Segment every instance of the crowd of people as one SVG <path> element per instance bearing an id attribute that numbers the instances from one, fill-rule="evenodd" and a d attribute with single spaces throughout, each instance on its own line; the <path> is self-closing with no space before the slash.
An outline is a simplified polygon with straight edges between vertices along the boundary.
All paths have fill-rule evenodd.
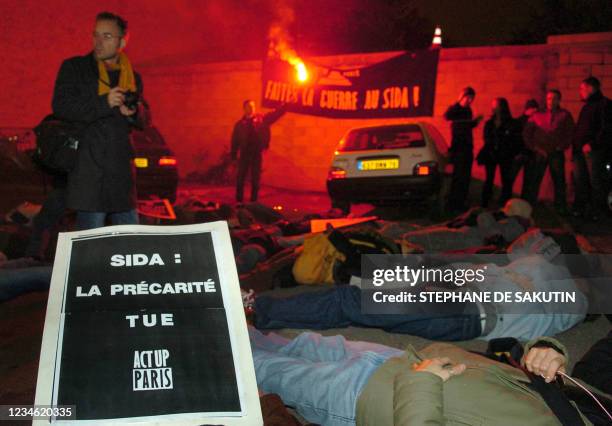
<path id="1" fill-rule="evenodd" d="M 513 118 L 506 98 L 494 99 L 491 117 L 484 123 L 484 145 L 475 158 L 487 171 L 480 204 L 485 208 L 491 203 L 495 175 L 499 167 L 502 184 L 501 203 L 509 208 L 494 213 L 482 210 L 427 229 L 402 230 L 403 247 L 423 253 L 443 253 L 447 251 L 491 250 L 508 256 L 505 265 L 489 264 L 494 273 L 486 285 L 506 289 L 566 290 L 578 293 L 575 313 L 550 313 L 545 302 L 526 312 L 506 312 L 503 305 L 467 303 L 462 314 L 449 315 L 427 310 L 411 315 L 368 315 L 363 312 L 361 304 L 363 289 L 352 285 L 338 285 L 328 289 L 284 299 L 260 296 L 248 302 L 255 307 L 250 336 L 258 385 L 262 391 L 276 393 L 308 420 L 326 425 L 423 425 L 427 424 L 538 425 L 609 425 L 612 402 L 605 394 L 612 392 L 612 335 L 598 343 L 573 373 L 596 387 L 601 407 L 561 378 L 569 361 L 566 349 L 551 336 L 575 326 L 586 317 L 591 295 L 581 287 L 562 257 L 562 241 L 532 226 L 530 207 L 537 204 L 544 174 L 548 167 L 554 184 L 554 206 L 560 215 L 569 214 L 565 175 L 565 152 L 571 149 L 575 194 L 571 213 L 596 221 L 607 208 L 606 165 L 612 150 L 612 102 L 602 94 L 599 79 L 589 76 L 579 86 L 584 104 L 577 121 L 561 106 L 562 94 L 557 90 L 548 90 L 544 109 L 533 99 L 527 101 L 522 117 Z M 102 227 L 107 219 L 114 224 L 137 224 L 129 138 L 130 126 L 137 125 L 138 111 L 125 103 L 128 96 L 142 93 L 142 83 L 125 54 L 127 23 L 115 14 L 103 13 L 96 17 L 91 54 L 65 60 L 58 74 L 53 97 L 54 115 L 83 124 L 82 143 L 75 168 L 48 201 L 34 226 L 44 228 L 50 220 L 43 212 L 51 210 L 53 218 L 67 208 L 77 211 L 77 229 Z M 372 327 L 444 341 L 509 338 L 528 340 L 523 356 L 510 357 L 504 363 L 445 344 L 435 344 L 419 352 L 410 347 L 404 350 L 307 332 L 292 340 L 258 330 L 289 327 L 321 329 L 351 326 Z M 451 212 L 466 212 L 474 155 L 473 131 L 484 118 L 471 112 L 476 90 L 467 86 L 444 115 L 451 125 L 450 159 L 454 167 L 447 209 Z M 239 162 L 236 201 L 243 203 L 245 178 L 251 173 L 251 201 L 257 201 L 262 156 L 270 141 L 269 126 L 283 115 L 283 109 L 264 115 L 256 114 L 254 101 L 244 101 L 244 115 L 233 130 L 231 156 Z M 274 244 L 270 249 L 244 246 L 237 254 L 237 265 L 246 269 L 250 253 L 258 260 L 276 252 Z M 283 233 L 275 238 L 265 235 L 256 241 L 283 244 L 288 248 L 305 243 L 307 236 Z M 49 267 L 36 279 L 29 273 L 23 280 L 38 287 L 48 285 Z M 520 200 L 512 200 L 513 184 L 520 170 L 525 170 Z M 378 238 L 394 239 L 392 234 L 399 231 L 381 226 Z M 6 287 L 22 278 L 17 275 L 7 276 Z"/>
<path id="2" fill-rule="evenodd" d="M 507 99 L 500 97 L 493 100 L 491 116 L 485 123 L 483 133 L 484 144 L 476 157 L 477 164 L 485 168 L 486 175 L 481 198 L 481 205 L 486 208 L 491 200 L 496 172 L 499 167 L 502 185 L 500 202 L 501 206 L 512 197 L 513 187 L 520 170 L 524 169 L 521 197 L 534 206 L 538 203 L 541 184 L 547 168 L 552 179 L 554 190 L 554 207 L 561 216 L 570 214 L 590 220 L 597 221 L 607 210 L 608 184 L 606 174 L 606 165 L 612 158 L 612 102 L 602 94 L 600 81 L 592 76 L 583 80 L 579 88 L 580 96 L 584 103 L 576 123 L 569 111 L 561 106 L 562 94 L 558 89 L 547 90 L 545 106 L 541 109 L 534 98 L 526 102 L 523 113 L 519 118 L 513 118 Z M 477 92 L 472 88 L 466 87 L 462 91 L 457 102 L 448 108 L 444 116 L 451 124 L 452 139 L 450 150 L 451 161 L 454 166 L 450 194 L 447 205 L 449 212 L 465 211 L 471 177 L 474 152 L 473 131 L 484 117 L 474 117 L 471 107 Z M 572 208 L 568 209 L 565 164 L 567 150 L 571 150 L 573 168 L 574 200 Z M 586 157 L 591 159 L 590 169 Z"/>

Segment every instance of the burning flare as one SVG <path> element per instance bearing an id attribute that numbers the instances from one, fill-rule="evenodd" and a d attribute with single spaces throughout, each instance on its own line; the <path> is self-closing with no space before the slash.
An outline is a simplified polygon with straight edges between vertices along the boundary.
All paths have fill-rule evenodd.
<path id="1" fill-rule="evenodd" d="M 300 58 L 293 58 L 293 60 L 289 60 L 290 64 L 293 65 L 296 70 L 296 76 L 298 81 L 303 83 L 307 81 L 309 77 L 307 68 Z"/>
<path id="2" fill-rule="evenodd" d="M 304 83 L 309 79 L 309 72 L 303 60 L 299 57 L 294 49 L 290 46 L 291 38 L 284 26 L 280 24 L 275 24 L 270 27 L 269 34 L 269 40 L 270 40 L 268 56 L 271 57 L 276 57 L 287 62 L 295 68 L 297 82 Z"/>

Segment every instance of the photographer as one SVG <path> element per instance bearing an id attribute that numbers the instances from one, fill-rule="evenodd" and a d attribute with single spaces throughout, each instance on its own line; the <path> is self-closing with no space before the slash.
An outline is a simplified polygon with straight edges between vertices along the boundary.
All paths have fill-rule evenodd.
<path id="1" fill-rule="evenodd" d="M 139 220 L 135 209 L 136 195 L 132 164 L 133 153 L 129 138 L 130 127 L 137 124 L 137 110 L 142 91 L 141 77 L 134 72 L 124 50 L 127 43 L 127 22 L 115 14 L 104 12 L 97 15 L 93 35 L 93 51 L 87 55 L 70 58 L 63 62 L 56 80 L 52 104 L 54 115 L 59 119 L 78 124 L 81 129 L 76 165 L 68 176 L 66 206 L 77 211 L 77 228 L 82 230 L 104 226 L 107 216 L 112 224 L 135 224 Z"/>

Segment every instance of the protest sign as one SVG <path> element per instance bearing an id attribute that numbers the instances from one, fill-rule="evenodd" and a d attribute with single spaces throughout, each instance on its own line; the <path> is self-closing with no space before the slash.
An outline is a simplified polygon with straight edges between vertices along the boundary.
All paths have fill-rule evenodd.
<path id="1" fill-rule="evenodd" d="M 359 68 L 345 69 L 330 68 L 306 61 L 311 77 L 307 83 L 301 83 L 295 79 L 295 68 L 287 62 L 277 59 L 268 59 L 263 63 L 262 78 L 262 103 L 263 107 L 276 108 L 284 105 L 289 112 L 333 118 L 381 118 L 427 116 L 433 116 L 439 50 L 435 49 L 404 53 L 374 64 Z"/>
<path id="2" fill-rule="evenodd" d="M 228 228 L 225 221 L 205 224 L 171 227 L 127 225 L 60 234 L 50 291 L 43 337 L 36 395 L 36 405 L 74 406 L 78 423 L 128 424 L 145 421 L 157 424 L 188 425 L 216 424 L 233 425 L 259 425 L 262 420 L 248 335 Z M 72 420 L 54 419 L 59 424 L 73 424 Z M 49 419 L 34 424 L 48 424 Z"/>

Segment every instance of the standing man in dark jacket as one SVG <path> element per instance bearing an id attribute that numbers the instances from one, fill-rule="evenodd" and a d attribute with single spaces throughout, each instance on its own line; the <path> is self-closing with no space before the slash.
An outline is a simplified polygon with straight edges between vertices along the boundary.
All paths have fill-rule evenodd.
<path id="1" fill-rule="evenodd" d="M 134 72 L 128 59 L 123 50 L 127 43 L 127 22 L 115 14 L 104 12 L 97 15 L 93 35 L 93 52 L 85 56 L 73 57 L 63 62 L 56 80 L 52 104 L 54 115 L 60 119 L 80 124 L 82 128 L 76 164 L 68 176 L 66 200 L 67 207 L 77 211 L 77 229 L 89 229 L 103 226 L 108 215 L 112 224 L 133 224 L 139 222 L 135 208 L 136 198 L 132 164 L 133 153 L 129 138 L 130 127 L 136 124 L 137 107 L 134 102 L 125 102 L 137 94 L 141 96 L 142 86 L 139 75 Z"/>
<path id="2" fill-rule="evenodd" d="M 251 172 L 251 202 L 257 201 L 262 167 L 263 150 L 268 149 L 270 141 L 270 126 L 280 118 L 286 111 L 285 106 L 264 115 L 256 113 L 255 102 L 251 100 L 245 100 L 243 104 L 244 116 L 235 124 L 231 139 L 231 156 L 233 160 L 238 159 L 238 165 L 236 195 L 236 200 L 239 204 L 243 202 L 244 185 L 248 173 Z"/>
<path id="3" fill-rule="evenodd" d="M 574 216 L 589 215 L 591 219 L 597 220 L 606 207 L 609 187 L 606 177 L 606 163 L 612 156 L 612 102 L 602 94 L 599 80 L 594 77 L 589 77 L 580 84 L 580 96 L 585 103 L 580 112 L 573 140 L 573 154 L 575 189 Z M 590 148 L 591 168 L 590 174 L 585 156 L 585 147 Z"/>
<path id="4" fill-rule="evenodd" d="M 541 184 L 548 166 L 554 187 L 554 204 L 557 211 L 560 215 L 567 215 L 565 167 L 565 152 L 571 144 L 574 127 L 574 121 L 570 112 L 560 106 L 561 92 L 555 89 L 550 89 L 546 95 L 546 110 L 534 113 L 523 130 L 523 139 L 527 148 L 531 149 L 535 153 L 525 167 L 523 191 L 521 197 L 535 207 L 538 199 Z"/>
<path id="5" fill-rule="evenodd" d="M 474 119 L 472 111 L 470 106 L 475 98 L 476 93 L 474 89 L 470 87 L 465 87 L 460 94 L 459 100 L 448 108 L 444 115 L 445 119 L 451 122 L 452 141 L 449 152 L 451 161 L 453 165 L 453 171 L 451 187 L 447 205 L 447 209 L 452 212 L 459 212 L 466 209 L 466 201 L 469 191 L 473 158 L 473 130 L 483 118 L 481 115 Z"/>
<path id="6" fill-rule="evenodd" d="M 527 100 L 524 107 L 523 114 L 517 118 L 520 134 L 520 147 L 519 154 L 516 156 L 513 174 L 513 180 L 515 180 L 521 170 L 525 168 L 532 160 L 535 153 L 524 145 L 525 143 L 523 139 L 522 134 L 531 116 L 539 111 L 539 106 L 538 101 L 532 98 Z M 522 191 L 526 191 L 526 181 L 523 175 L 523 186 Z"/>

